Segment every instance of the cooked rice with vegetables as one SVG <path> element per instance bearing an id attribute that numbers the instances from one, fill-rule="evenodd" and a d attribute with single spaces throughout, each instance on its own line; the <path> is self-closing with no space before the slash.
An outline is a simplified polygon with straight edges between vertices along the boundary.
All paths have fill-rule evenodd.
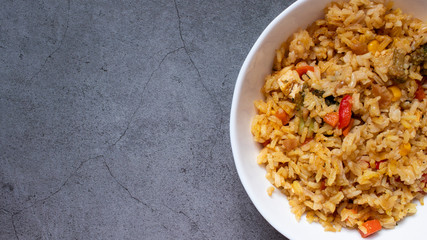
<path id="1" fill-rule="evenodd" d="M 352 0 L 348 2 L 333 2 L 326 7 L 324 19 L 317 20 L 305 30 L 298 31 L 276 51 L 272 74 L 266 77 L 262 92 L 266 99 L 254 102 L 258 113 L 252 121 L 251 131 L 255 138 L 263 147 L 256 161 L 267 169 L 266 178 L 287 196 L 293 212 L 299 220 L 304 213 L 308 221 L 321 223 L 327 231 L 339 231 L 342 227 L 357 228 L 364 238 L 384 228 L 394 228 L 404 217 L 416 213 L 416 198 L 423 204 L 423 198 L 427 190 L 427 168 L 426 145 L 427 119 L 426 115 L 427 61 L 427 24 L 393 7 L 392 3 L 379 0 Z M 274 189 L 270 188 L 266 192 L 271 195 Z"/>

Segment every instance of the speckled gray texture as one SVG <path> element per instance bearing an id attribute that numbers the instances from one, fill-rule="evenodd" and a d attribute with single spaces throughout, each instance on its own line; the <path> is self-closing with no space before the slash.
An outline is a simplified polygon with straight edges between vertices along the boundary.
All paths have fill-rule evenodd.
<path id="1" fill-rule="evenodd" d="M 278 0 L 254 1 L 63 1 L 38 1 L 4 0 L 0 12 L 0 239 L 284 239 L 259 214 L 244 191 L 236 172 L 229 141 L 229 116 L 234 85 L 240 68 L 251 47 L 267 24 L 293 1 Z"/>

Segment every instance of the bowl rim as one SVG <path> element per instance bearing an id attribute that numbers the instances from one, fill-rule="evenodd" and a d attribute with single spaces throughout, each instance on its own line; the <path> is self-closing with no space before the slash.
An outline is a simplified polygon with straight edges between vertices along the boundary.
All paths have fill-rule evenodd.
<path id="1" fill-rule="evenodd" d="M 237 124 L 237 109 L 238 103 L 242 93 L 242 86 L 244 82 L 246 75 L 246 70 L 249 66 L 256 52 L 258 52 L 264 40 L 271 32 L 278 23 L 282 21 L 282 19 L 301 5 L 308 0 L 297 0 L 285 9 L 277 16 L 271 21 L 263 31 L 254 44 L 246 57 L 240 70 L 238 76 L 235 86 L 233 94 L 231 109 L 230 114 L 230 140 L 234 159 L 240 159 L 239 153 L 235 150 L 238 144 L 237 141 L 237 131 L 235 131 Z M 281 227 L 276 223 L 270 220 L 266 213 L 260 209 L 260 206 L 254 203 L 255 195 L 256 193 L 252 191 L 247 181 L 244 181 L 245 177 L 243 173 L 241 162 L 234 160 L 238 175 L 245 190 L 250 199 L 257 210 L 263 217 L 266 221 L 285 237 L 293 239 L 296 236 L 290 231 L 283 231 Z"/>

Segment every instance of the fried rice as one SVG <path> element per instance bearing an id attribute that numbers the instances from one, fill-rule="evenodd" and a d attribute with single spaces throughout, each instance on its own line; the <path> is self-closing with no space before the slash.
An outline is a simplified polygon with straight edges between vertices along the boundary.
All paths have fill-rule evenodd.
<path id="1" fill-rule="evenodd" d="M 352 1 L 330 3 L 325 9 L 325 18 L 316 21 L 305 29 L 295 33 L 278 48 L 274 59 L 273 72 L 266 77 L 262 92 L 265 98 L 254 103 L 258 112 L 252 121 L 251 130 L 255 141 L 261 143 L 262 149 L 257 159 L 258 164 L 265 166 L 267 179 L 278 189 L 286 195 L 297 220 L 305 214 L 308 221 L 321 223 L 327 231 L 339 231 L 342 227 L 357 228 L 365 234 L 369 232 L 365 223 L 371 220 L 379 221 L 383 228 L 394 228 L 399 220 L 416 212 L 416 199 L 423 203 L 423 197 L 427 191 L 427 175 L 426 138 L 427 126 L 425 90 L 427 86 L 427 24 L 393 7 L 392 3 L 379 0 L 350 0 Z M 268 188 L 268 194 L 272 194 L 274 188 Z"/>

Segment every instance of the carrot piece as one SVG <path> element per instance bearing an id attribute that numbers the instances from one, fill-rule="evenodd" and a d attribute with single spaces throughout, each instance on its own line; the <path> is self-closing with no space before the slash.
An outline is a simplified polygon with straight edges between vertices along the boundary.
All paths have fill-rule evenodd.
<path id="1" fill-rule="evenodd" d="M 279 109 L 275 114 L 276 117 L 281 120 L 283 125 L 285 125 L 289 122 L 290 118 L 288 114 L 282 109 Z"/>
<path id="2" fill-rule="evenodd" d="M 308 66 L 301 66 L 296 69 L 296 70 L 298 73 L 300 77 L 308 71 L 310 71 L 314 72 L 314 67 L 312 66 L 306 65 Z"/>
<path id="3" fill-rule="evenodd" d="M 420 101 L 422 101 L 426 96 L 425 92 L 421 84 L 418 84 L 418 87 L 415 93 L 415 98 L 419 100 Z"/>
<path id="4" fill-rule="evenodd" d="M 344 136 L 347 136 L 352 127 L 353 123 L 354 123 L 354 119 L 351 119 L 350 122 L 346 128 L 344 128 L 342 132 Z"/>
<path id="5" fill-rule="evenodd" d="M 366 229 L 366 233 L 360 229 L 362 228 L 360 227 L 359 226 L 359 231 L 362 237 L 365 238 L 370 235 L 376 232 L 377 232 L 382 229 L 382 228 L 381 224 L 379 220 L 375 219 L 376 220 L 370 220 L 362 224 L 362 226 Z"/>
<path id="6" fill-rule="evenodd" d="M 323 119 L 324 121 L 333 127 L 336 127 L 339 121 L 339 114 L 337 112 L 334 112 L 326 114 L 324 118 Z"/>

